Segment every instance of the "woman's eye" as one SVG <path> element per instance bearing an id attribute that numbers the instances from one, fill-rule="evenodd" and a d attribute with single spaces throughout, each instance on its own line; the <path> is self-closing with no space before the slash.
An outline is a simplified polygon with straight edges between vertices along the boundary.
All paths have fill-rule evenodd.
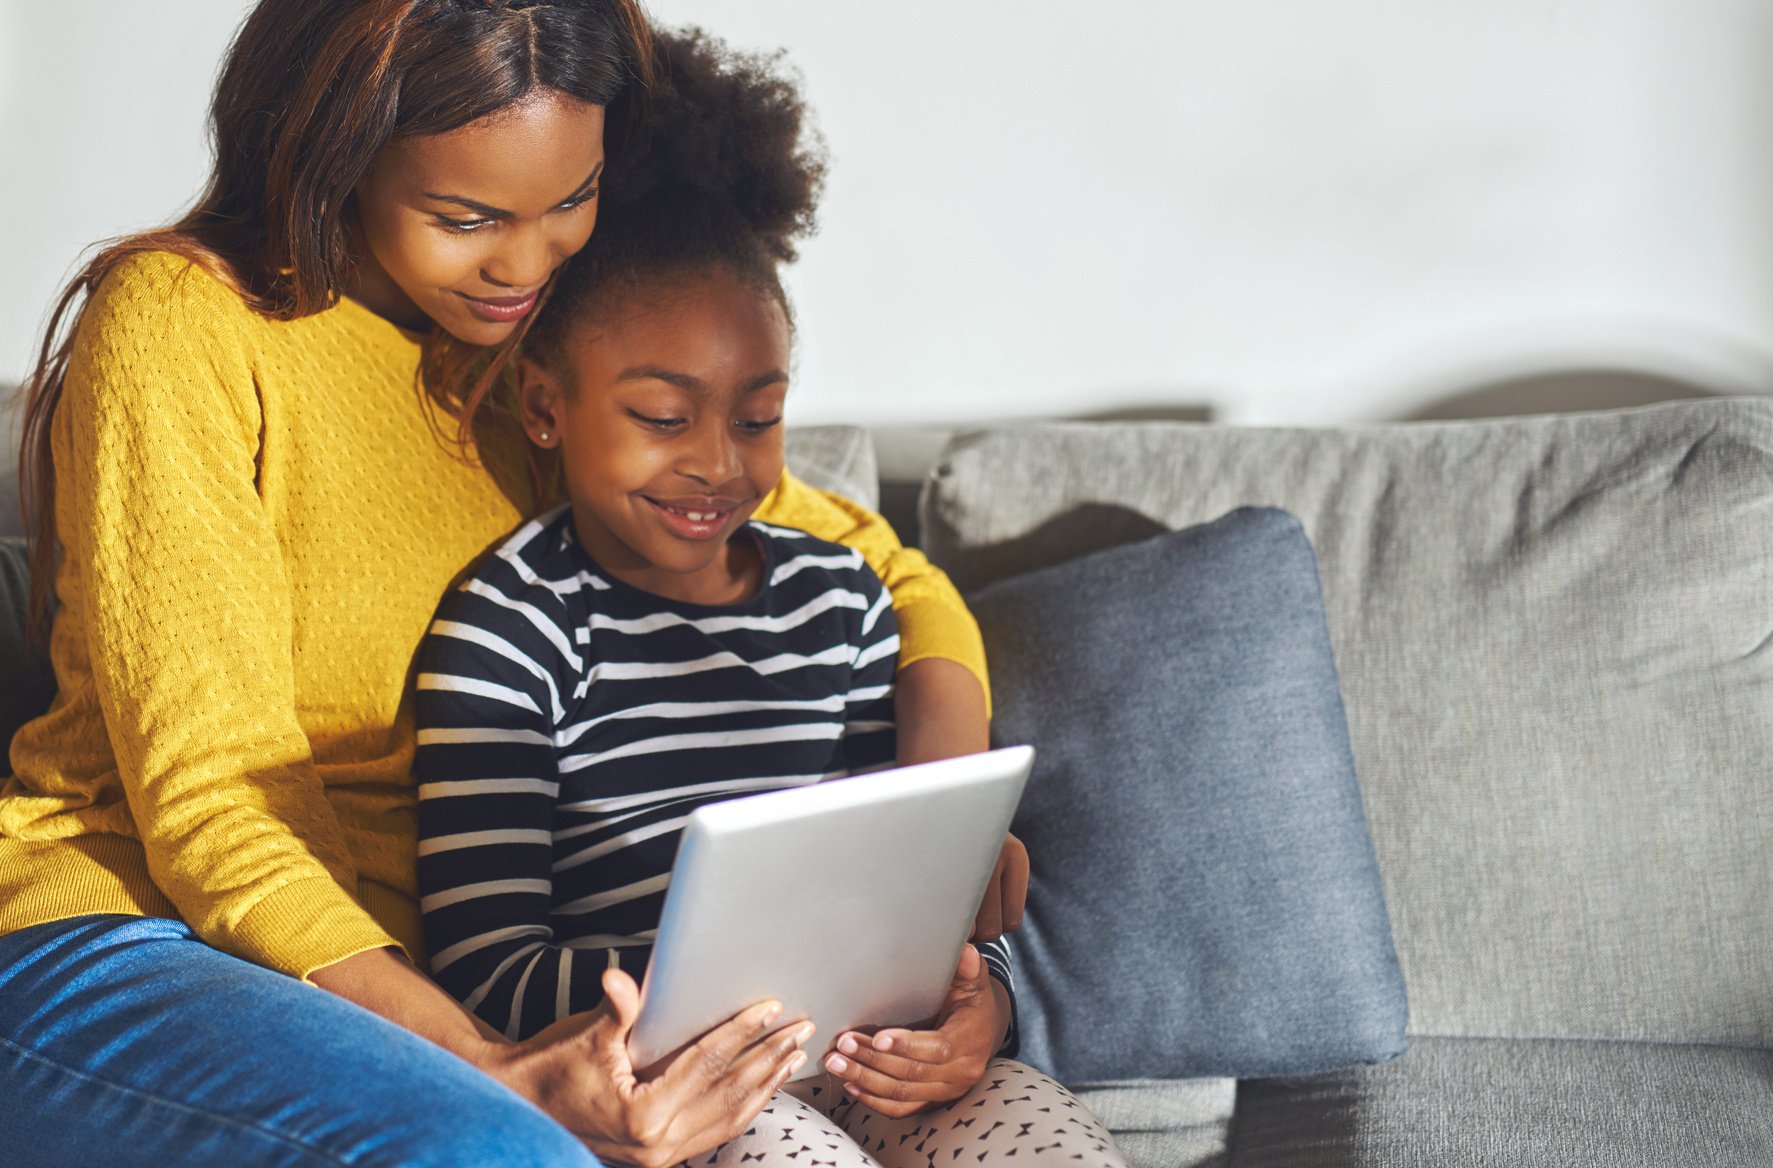
<path id="1" fill-rule="evenodd" d="M 596 198 L 599 192 L 597 188 L 592 188 L 559 204 L 557 209 L 570 211 L 582 206 Z"/>
<path id="2" fill-rule="evenodd" d="M 471 219 L 467 220 L 453 219 L 439 216 L 435 221 L 438 225 L 449 231 L 460 234 L 471 234 L 485 227 L 494 224 L 495 220 L 488 218 Z"/>
<path id="3" fill-rule="evenodd" d="M 774 428 L 781 423 L 782 417 L 778 415 L 773 418 L 765 420 L 741 420 L 736 423 L 740 429 L 752 434 L 761 434 Z"/>

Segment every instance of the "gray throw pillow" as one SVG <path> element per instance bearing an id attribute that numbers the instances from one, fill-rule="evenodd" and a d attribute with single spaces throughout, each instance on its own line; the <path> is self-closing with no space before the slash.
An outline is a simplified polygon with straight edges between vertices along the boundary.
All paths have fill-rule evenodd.
<path id="1" fill-rule="evenodd" d="M 1067 1081 L 1307 1074 L 1393 1058 L 1406 1047 L 1407 1004 L 1372 844 L 1362 809 L 1312 547 L 1297 519 L 1280 510 L 1245 508 L 1215 521 L 1001 581 L 972 599 L 991 661 L 996 707 L 994 739 L 1037 747 L 1036 766 L 1014 827 L 1029 848 L 1033 871 L 1026 925 L 1018 938 L 1021 1057 Z"/>
<path id="2" fill-rule="evenodd" d="M 53 676 L 41 644 L 27 650 L 26 618 L 29 590 L 28 566 L 25 542 L 16 538 L 0 538 L 0 775 L 11 774 L 8 752 L 12 736 L 22 724 L 46 710 L 55 690 Z"/>

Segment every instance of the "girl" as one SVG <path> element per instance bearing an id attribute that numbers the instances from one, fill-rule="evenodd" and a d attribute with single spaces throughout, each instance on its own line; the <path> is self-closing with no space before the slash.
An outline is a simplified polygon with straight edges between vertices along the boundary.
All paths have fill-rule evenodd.
<path id="1" fill-rule="evenodd" d="M 604 187 L 604 229 L 567 268 L 519 363 L 518 417 L 536 448 L 558 453 L 568 503 L 522 527 L 444 599 L 417 663 L 420 893 L 436 978 L 490 1025 L 517 1039 L 609 1000 L 630 1026 L 684 818 L 703 803 L 885 765 L 895 757 L 891 691 L 900 635 L 883 588 L 856 553 L 755 515 L 783 478 L 782 419 L 790 366 L 790 310 L 776 271 L 811 227 L 823 162 L 799 144 L 799 97 L 761 65 L 698 35 L 663 38 L 650 144 Z M 953 1157 L 1118 1165 L 1110 1137 L 1056 1083 L 995 1056 L 1014 1047 L 1008 954 L 999 942 L 963 952 L 946 1006 L 929 1028 L 836 1035 L 819 1077 L 782 1096 L 709 1163 L 948 1164 Z"/>
<path id="2" fill-rule="evenodd" d="M 637 1084 L 625 1062 L 617 1007 L 571 1018 L 521 1043 L 488 1030 L 426 977 L 415 896 L 411 712 L 403 697 L 412 654 L 449 579 L 523 516 L 480 463 L 440 440 L 417 391 L 422 361 L 430 406 L 467 424 L 566 258 L 586 243 L 652 66 L 646 25 L 631 0 L 261 0 L 232 45 L 215 92 L 215 168 L 201 201 L 181 222 L 103 249 L 61 299 L 28 391 L 23 445 L 40 615 L 57 600 L 49 641 L 60 690 L 52 710 L 17 735 L 0 809 L 0 1136 L 9 1164 L 590 1164 L 587 1149 L 646 1164 L 673 1164 L 742 1131 L 789 1070 L 795 1035 L 773 1033 L 767 1002 L 713 1031 L 657 1080 Z M 978 635 L 950 586 L 870 516 L 787 480 L 763 514 L 854 545 L 892 588 L 908 653 L 896 700 L 903 734 L 931 756 L 984 744 Z"/>

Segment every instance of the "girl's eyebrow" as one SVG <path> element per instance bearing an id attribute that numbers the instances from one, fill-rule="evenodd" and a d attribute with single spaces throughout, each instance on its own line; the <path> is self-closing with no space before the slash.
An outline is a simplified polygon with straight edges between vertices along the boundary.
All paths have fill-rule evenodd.
<path id="1" fill-rule="evenodd" d="M 708 391 L 706 384 L 692 375 L 652 364 L 629 367 L 618 374 L 616 381 L 658 380 L 697 395 L 705 395 Z M 751 393 L 789 379 L 785 370 L 773 369 L 748 381 L 741 389 L 741 393 Z"/>
<path id="2" fill-rule="evenodd" d="M 455 204 L 487 218 L 505 220 L 515 217 L 513 212 L 488 205 L 465 197 L 426 191 L 421 193 L 423 198 L 434 201 Z M 599 160 L 589 176 L 575 188 L 574 192 L 560 202 L 567 202 L 582 195 L 594 185 L 603 172 L 605 164 L 604 160 Z"/>

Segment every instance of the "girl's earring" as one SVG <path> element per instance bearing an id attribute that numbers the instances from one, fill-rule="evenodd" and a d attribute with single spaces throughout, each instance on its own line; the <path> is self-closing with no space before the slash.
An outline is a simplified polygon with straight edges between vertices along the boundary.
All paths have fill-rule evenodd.
<path id="1" fill-rule="evenodd" d="M 548 432 L 544 431 L 539 433 L 537 440 L 542 443 L 546 443 L 549 439 L 550 436 Z"/>

